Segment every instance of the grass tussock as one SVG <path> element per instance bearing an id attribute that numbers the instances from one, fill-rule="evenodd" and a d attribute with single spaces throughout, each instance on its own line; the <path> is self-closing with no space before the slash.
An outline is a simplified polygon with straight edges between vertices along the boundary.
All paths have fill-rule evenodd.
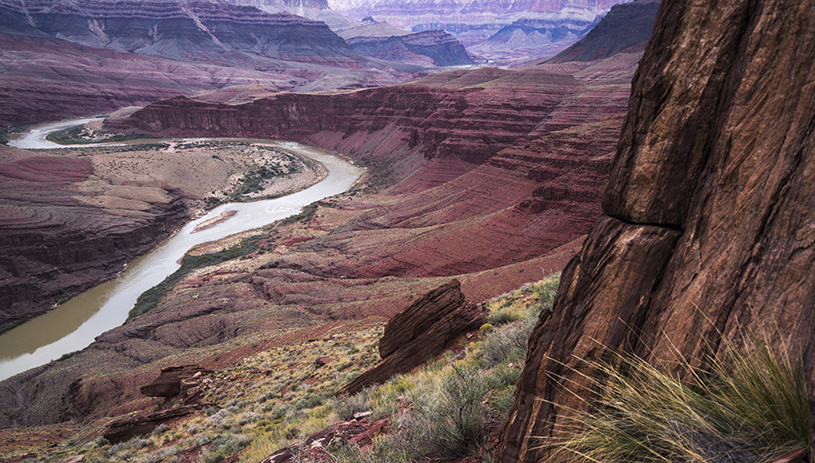
<path id="1" fill-rule="evenodd" d="M 599 400 L 589 412 L 577 413 L 571 425 L 575 433 L 557 445 L 563 458 L 600 462 L 753 462 L 770 461 L 794 450 L 809 449 L 812 456 L 811 426 L 806 379 L 801 362 L 792 358 L 785 348 L 772 349 L 766 339 L 751 336 L 742 348 L 727 342 L 719 356 L 711 359 L 708 371 L 702 371 L 683 361 L 680 368 L 687 374 L 685 382 L 637 357 L 617 356 L 609 363 L 594 363 L 598 376 L 592 383 L 600 392 Z"/>

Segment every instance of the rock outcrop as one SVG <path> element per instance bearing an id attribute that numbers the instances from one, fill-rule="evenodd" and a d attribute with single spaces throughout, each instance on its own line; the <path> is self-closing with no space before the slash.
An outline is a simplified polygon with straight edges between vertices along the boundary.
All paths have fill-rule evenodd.
<path id="1" fill-rule="evenodd" d="M 103 437 L 113 444 L 128 441 L 134 437 L 151 433 L 156 428 L 162 424 L 176 418 L 190 414 L 197 410 L 200 406 L 183 406 L 128 418 L 125 418 L 111 422 L 103 433 Z"/>
<path id="2" fill-rule="evenodd" d="M 597 26 L 591 29 L 586 36 L 553 58 L 548 62 L 561 63 L 573 61 L 591 61 L 605 58 L 621 52 L 633 53 L 643 51 L 652 33 L 653 26 L 660 0 L 636 0 L 630 3 L 615 5 Z"/>
<path id="3" fill-rule="evenodd" d="M 383 335 L 379 342 L 379 350 L 382 361 L 342 388 L 336 395 L 353 395 L 372 385 L 383 383 L 396 374 L 405 373 L 437 356 L 466 333 L 477 329 L 487 322 L 485 311 L 472 303 L 468 303 L 461 289 L 461 284 L 457 279 L 431 291 L 392 318 L 387 324 Z"/>
<path id="4" fill-rule="evenodd" d="M 0 196 L 0 328 L 6 328 L 16 322 L 44 313 L 59 301 L 113 278 L 129 262 L 151 249 L 188 216 L 188 205 L 180 191 L 163 191 L 159 194 L 145 188 L 146 201 L 138 201 L 137 189 L 119 194 L 129 197 L 113 207 L 100 207 L 89 202 L 93 193 L 81 194 L 79 186 L 93 175 L 94 170 L 90 159 L 41 155 L 25 157 L 9 162 L 0 162 L 0 181 L 3 186 Z M 3 147 L 0 154 L 17 151 Z"/>
<path id="5" fill-rule="evenodd" d="M 572 408 L 584 406 L 572 394 L 587 384 L 573 369 L 583 360 L 597 360 L 613 351 L 635 353 L 647 359 L 670 360 L 679 354 L 695 366 L 704 366 L 707 354 L 717 355 L 722 337 L 738 342 L 746 332 L 759 332 L 801 357 L 811 391 L 815 383 L 815 279 L 812 271 L 815 259 L 815 87 L 811 84 L 815 66 L 815 3 L 808 1 L 792 5 L 777 0 L 745 1 L 723 3 L 678 1 L 661 4 L 654 30 L 633 85 L 629 110 L 602 205 L 605 216 L 596 223 L 581 251 L 564 270 L 552 314 L 541 317 L 530 340 L 530 350 L 501 442 L 500 461 L 547 461 L 548 455 L 541 444 L 547 437 L 560 436 L 563 419 Z"/>
<path id="6" fill-rule="evenodd" d="M 158 377 L 150 383 L 140 388 L 140 392 L 149 397 L 162 397 L 167 398 L 177 396 L 182 394 L 199 383 L 198 379 L 206 375 L 212 374 L 212 371 L 202 368 L 198 365 L 184 365 L 162 368 Z"/>
<path id="7" fill-rule="evenodd" d="M 427 64 L 439 66 L 451 66 L 472 64 L 473 60 L 462 44 L 449 34 L 443 31 L 429 31 L 403 35 L 399 35 L 387 37 L 356 37 L 347 39 L 348 44 L 360 54 L 390 61 Z"/>

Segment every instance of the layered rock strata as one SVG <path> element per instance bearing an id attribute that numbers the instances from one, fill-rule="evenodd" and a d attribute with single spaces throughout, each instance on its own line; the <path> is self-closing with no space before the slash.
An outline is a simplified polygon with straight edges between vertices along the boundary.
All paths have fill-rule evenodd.
<path id="1" fill-rule="evenodd" d="M 815 318 L 811 309 L 815 299 L 815 282 L 812 271 L 815 260 L 815 190 L 815 88 L 812 83 L 815 47 L 815 3 L 805 2 L 793 5 L 774 0 L 719 3 L 667 2 L 661 5 L 652 37 L 634 81 L 630 105 L 603 204 L 604 217 L 596 223 L 578 256 L 565 268 L 552 313 L 542 316 L 530 340 L 530 349 L 501 445 L 499 461 L 547 461 L 545 438 L 562 436 L 562 426 L 571 409 L 583 407 L 573 393 L 586 394 L 583 360 L 599 360 L 611 351 L 635 353 L 648 359 L 670 361 L 681 355 L 695 366 L 704 366 L 707 356 L 718 354 L 723 337 L 737 343 L 749 332 L 767 335 L 770 342 L 800 356 L 811 389 L 815 384 Z"/>
<path id="2" fill-rule="evenodd" d="M 285 226 L 259 241 L 259 250 L 246 259 L 200 270 L 174 286 L 149 312 L 99 337 L 91 347 L 54 366 L 32 370 L 2 384 L 0 396 L 2 427 L 98 416 L 114 406 L 132 380 L 134 367 L 154 372 L 166 357 L 195 348 L 196 353 L 218 351 L 222 359 L 239 345 L 286 330 L 306 330 L 311 337 L 321 327 L 348 320 L 390 318 L 420 295 L 455 277 L 467 299 L 480 302 L 561 269 L 600 213 L 599 204 L 629 94 L 629 81 L 639 57 L 620 55 L 607 61 L 509 71 L 487 69 L 439 74 L 409 85 L 330 96 L 286 95 L 239 105 L 224 105 L 188 100 L 172 100 L 146 108 L 128 121 L 132 125 L 155 123 L 168 133 L 213 135 L 233 129 L 258 137 L 278 129 L 281 136 L 341 151 L 372 165 L 379 176 L 367 179 L 381 194 L 359 195 L 357 191 L 321 202 L 310 217 L 292 229 Z M 210 367 L 205 353 L 194 360 Z"/>
<path id="3" fill-rule="evenodd" d="M 440 66 L 451 66 L 472 64 L 473 60 L 463 45 L 449 34 L 443 31 L 429 31 L 403 35 L 399 35 L 387 37 L 356 37 L 347 39 L 348 44 L 356 51 L 365 55 L 387 60 L 419 63 Z"/>
<path id="4" fill-rule="evenodd" d="M 89 159 L 39 155 L 0 164 L 0 181 L 3 185 L 0 209 L 0 325 L 5 328 L 19 321 L 44 313 L 55 303 L 114 277 L 127 263 L 151 249 L 188 216 L 188 205 L 180 191 L 171 191 L 144 189 L 141 199 L 126 190 L 120 193 L 124 197 L 113 207 L 101 207 L 90 203 L 91 197 L 80 192 L 80 185 L 92 176 L 94 169 Z"/>
<path id="5" fill-rule="evenodd" d="M 323 23 L 284 13 L 270 14 L 253 7 L 233 5 L 222 1 L 203 2 L 125 1 L 112 2 L 93 0 L 24 1 L 4 0 L 0 4 L 0 9 L 5 17 L 3 23 L 18 30 L 26 26 L 34 33 L 93 47 L 187 61 L 219 61 L 243 65 L 254 56 L 344 67 L 358 67 L 363 65 L 347 44 Z"/>
<path id="6" fill-rule="evenodd" d="M 390 319 L 379 342 L 379 351 L 382 361 L 373 368 L 365 372 L 338 391 L 337 395 L 353 395 L 370 386 L 383 383 L 395 375 L 408 372 L 440 354 L 467 332 L 475 330 L 487 322 L 485 311 L 472 303 L 468 303 L 461 289 L 461 284 L 457 279 L 431 291 Z"/>
<path id="7" fill-rule="evenodd" d="M 141 105 L 179 95 L 190 96 L 201 91 L 210 91 L 236 85 L 260 84 L 281 91 L 316 91 L 360 88 L 397 83 L 427 72 L 425 66 L 382 61 L 359 55 L 323 23 L 287 14 L 268 14 L 252 7 L 231 5 L 225 2 L 113 2 L 89 0 L 34 1 L 0 0 L 0 115 L 0 125 L 27 124 L 112 111 L 128 105 Z"/>

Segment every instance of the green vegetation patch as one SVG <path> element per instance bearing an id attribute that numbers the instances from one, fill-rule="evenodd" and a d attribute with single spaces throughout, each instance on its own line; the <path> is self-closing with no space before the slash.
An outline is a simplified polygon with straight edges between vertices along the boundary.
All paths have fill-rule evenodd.
<path id="1" fill-rule="evenodd" d="M 258 250 L 260 240 L 268 238 L 269 234 L 261 234 L 244 239 L 236 246 L 216 252 L 200 255 L 194 255 L 186 254 L 182 259 L 180 268 L 160 283 L 142 294 L 138 299 L 133 309 L 129 312 L 128 320 L 132 319 L 144 314 L 156 307 L 171 288 L 195 270 L 206 267 L 220 264 L 224 262 L 244 257 Z"/>
<path id="2" fill-rule="evenodd" d="M 111 135 L 102 139 L 88 137 L 87 133 L 84 125 L 77 125 L 63 130 L 50 133 L 45 138 L 52 142 L 65 145 L 72 144 L 90 144 L 116 142 L 138 139 L 144 139 L 155 138 L 148 135 L 141 134 L 135 135 Z"/>
<path id="3" fill-rule="evenodd" d="M 13 134 L 22 132 L 27 129 L 30 125 L 13 125 L 0 128 L 0 144 L 7 145 L 10 140 L 10 136 Z"/>

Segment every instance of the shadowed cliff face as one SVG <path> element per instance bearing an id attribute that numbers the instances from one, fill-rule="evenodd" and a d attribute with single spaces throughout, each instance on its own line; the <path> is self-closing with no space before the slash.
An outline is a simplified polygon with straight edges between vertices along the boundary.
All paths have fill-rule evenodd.
<path id="1" fill-rule="evenodd" d="M 801 354 L 811 387 L 815 386 L 815 315 L 811 309 L 815 300 L 815 208 L 815 88 L 812 84 L 815 47 L 815 2 L 788 3 L 770 0 L 717 3 L 680 1 L 662 3 L 652 37 L 634 81 L 629 109 L 603 203 L 604 216 L 596 223 L 581 251 L 564 270 L 553 313 L 542 316 L 529 343 L 531 348 L 501 444 L 500 461 L 546 461 L 547 455 L 541 448 L 542 438 L 559 435 L 559 424 L 569 408 L 582 406 L 559 382 L 574 381 L 568 388 L 575 390 L 586 383 L 572 372 L 582 359 L 597 360 L 610 350 L 630 351 L 655 360 L 681 354 L 700 366 L 706 354 L 715 354 L 722 334 L 737 341 L 746 329 L 760 332 L 770 326 L 770 338 Z"/>

